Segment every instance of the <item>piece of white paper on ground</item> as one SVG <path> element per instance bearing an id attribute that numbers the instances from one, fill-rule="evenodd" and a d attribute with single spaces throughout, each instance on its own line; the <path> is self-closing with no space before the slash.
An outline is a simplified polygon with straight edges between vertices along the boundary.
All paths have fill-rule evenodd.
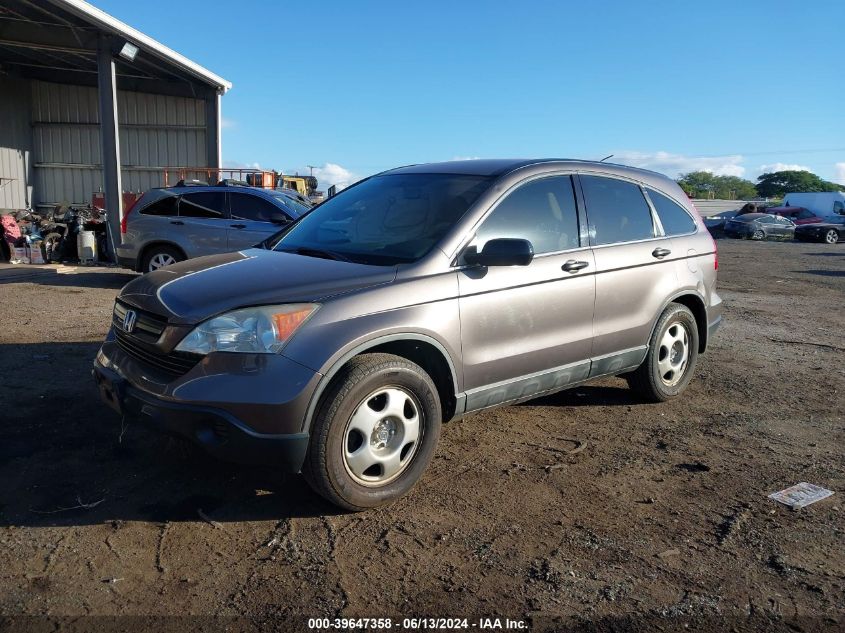
<path id="1" fill-rule="evenodd" d="M 786 489 L 768 495 L 769 498 L 795 509 L 799 509 L 826 498 L 834 494 L 834 492 L 819 486 L 805 482 L 801 482 Z"/>

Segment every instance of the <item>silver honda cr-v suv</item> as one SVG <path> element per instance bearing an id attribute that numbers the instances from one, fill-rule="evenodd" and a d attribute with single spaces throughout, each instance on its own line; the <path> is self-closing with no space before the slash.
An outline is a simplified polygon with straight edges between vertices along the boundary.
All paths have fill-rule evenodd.
<path id="1" fill-rule="evenodd" d="M 690 382 L 698 358 L 721 321 L 722 305 L 716 291 L 717 249 L 697 213 L 676 183 L 656 173 L 601 163 L 559 160 L 479 160 L 403 167 L 368 178 L 320 205 L 256 248 L 182 262 L 135 279 L 122 290 L 115 303 L 112 327 L 96 359 L 94 373 L 104 399 L 123 414 L 196 441 L 214 455 L 302 472 L 315 490 L 342 507 L 357 510 L 389 502 L 409 491 L 430 463 L 443 422 L 466 414 L 560 390 L 600 376 L 622 374 L 645 399 L 662 402 L 678 395 Z"/>

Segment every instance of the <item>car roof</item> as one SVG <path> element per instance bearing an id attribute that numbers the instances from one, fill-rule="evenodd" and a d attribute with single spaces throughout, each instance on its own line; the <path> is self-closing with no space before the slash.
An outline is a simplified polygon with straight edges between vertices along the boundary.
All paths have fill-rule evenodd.
<path id="1" fill-rule="evenodd" d="M 592 171 L 612 171 L 622 174 L 626 173 L 650 180 L 672 180 L 663 174 L 643 169 L 613 163 L 573 159 L 551 158 L 540 159 L 483 159 L 461 160 L 410 165 L 389 170 L 381 174 L 417 174 L 427 173 L 458 174 L 497 177 L 527 166 L 545 164 L 566 169 Z"/>

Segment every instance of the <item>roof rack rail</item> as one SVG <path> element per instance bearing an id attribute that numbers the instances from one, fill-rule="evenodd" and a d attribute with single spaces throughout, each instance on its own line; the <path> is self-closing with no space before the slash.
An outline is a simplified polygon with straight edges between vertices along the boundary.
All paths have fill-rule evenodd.
<path id="1" fill-rule="evenodd" d="M 203 186 L 209 186 L 207 182 L 196 179 L 188 180 L 182 179 L 177 182 L 175 186 L 178 187 Z"/>
<path id="2" fill-rule="evenodd" d="M 248 182 L 241 180 L 234 179 L 230 178 L 222 179 L 217 183 L 217 186 L 243 186 L 247 187 L 250 186 Z"/>

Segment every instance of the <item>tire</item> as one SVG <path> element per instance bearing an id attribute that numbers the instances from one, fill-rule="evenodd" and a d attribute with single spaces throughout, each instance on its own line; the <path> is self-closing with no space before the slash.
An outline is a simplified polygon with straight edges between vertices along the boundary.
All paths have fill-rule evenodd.
<path id="1" fill-rule="evenodd" d="M 663 402 L 674 398 L 681 394 L 692 379 L 698 356 L 699 335 L 696 320 L 691 311 L 684 305 L 673 303 L 667 307 L 658 320 L 651 338 L 648 352 L 642 364 L 633 372 L 626 376 L 629 386 L 649 402 Z M 673 354 L 682 354 L 675 359 L 671 358 Z"/>
<path id="2" fill-rule="evenodd" d="M 321 399 L 312 425 L 309 449 L 303 467 L 303 475 L 313 490 L 337 506 L 352 511 L 359 511 L 387 504 L 405 495 L 418 481 L 433 457 L 440 434 L 442 412 L 438 392 L 431 378 L 422 368 L 403 358 L 388 354 L 374 353 L 357 356 L 340 370 Z M 393 415 L 382 415 L 390 408 Z M 412 435 L 417 439 L 407 442 Z"/>
<path id="3" fill-rule="evenodd" d="M 145 273 L 152 272 L 161 268 L 168 266 L 186 259 L 183 253 L 176 248 L 165 245 L 159 245 L 149 248 L 144 256 L 140 272 Z"/>
<path id="4" fill-rule="evenodd" d="M 835 229 L 831 229 L 827 231 L 824 237 L 824 241 L 829 244 L 836 244 L 839 239 L 839 233 Z"/>
<path id="5" fill-rule="evenodd" d="M 756 241 L 764 240 L 766 236 L 763 230 L 759 229 L 755 230 L 751 237 L 752 240 L 758 240 Z"/>

